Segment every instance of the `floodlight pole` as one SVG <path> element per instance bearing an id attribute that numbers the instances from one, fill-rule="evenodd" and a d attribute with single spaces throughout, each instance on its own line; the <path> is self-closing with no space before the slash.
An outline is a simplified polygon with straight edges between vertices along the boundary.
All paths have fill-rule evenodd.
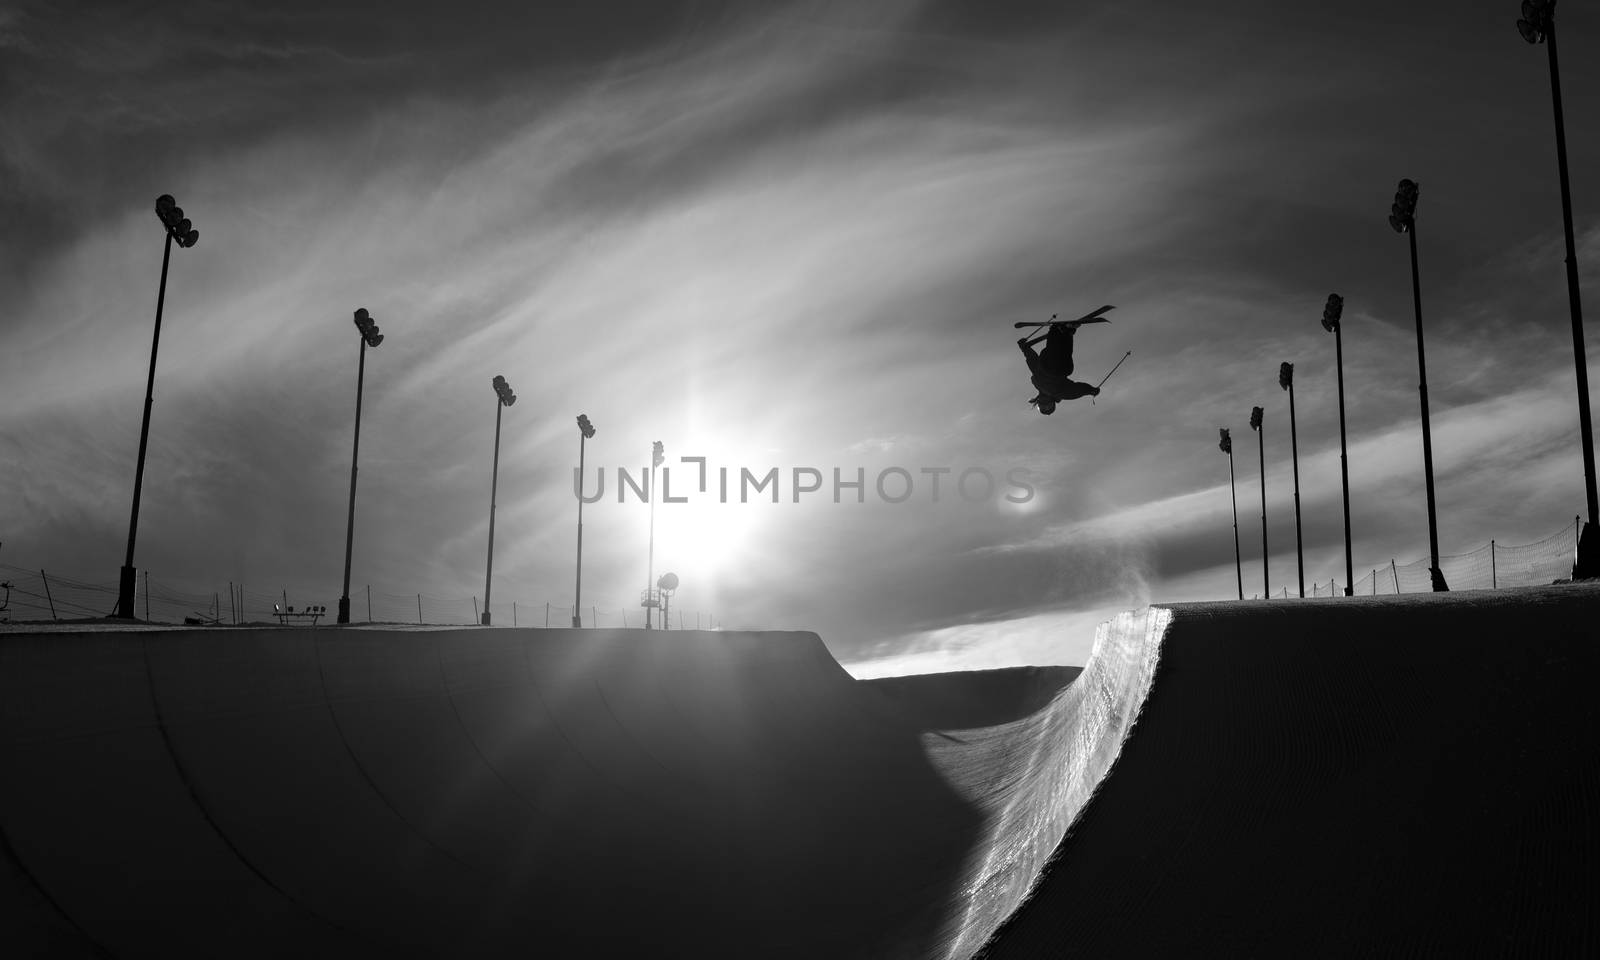
<path id="1" fill-rule="evenodd" d="M 649 499 L 650 519 L 649 542 L 647 554 L 647 588 L 645 594 L 645 618 L 644 629 L 648 630 L 652 629 L 652 608 L 651 601 L 654 599 L 651 594 L 654 589 L 653 562 L 654 496 L 656 482 L 656 467 L 653 452 L 650 473 L 650 481 L 648 491 Z"/>
<path id="2" fill-rule="evenodd" d="M 1350 506 L 1347 457 L 1345 405 L 1342 370 L 1342 319 L 1334 328 L 1336 340 L 1336 364 L 1339 404 L 1341 449 L 1340 458 L 1343 501 L 1346 574 L 1344 594 L 1349 597 L 1353 592 L 1353 563 L 1351 537 Z"/>
<path id="3" fill-rule="evenodd" d="M 576 489 L 578 502 L 577 547 L 575 598 L 573 609 L 572 628 L 581 628 L 581 566 L 583 533 L 582 510 L 584 501 L 583 492 L 583 482 L 586 433 L 580 430 L 580 461 Z"/>
<path id="4" fill-rule="evenodd" d="M 1600 522 L 1600 497 L 1597 493 L 1596 471 L 1578 271 L 1576 257 L 1567 155 L 1559 77 L 1555 27 L 1552 13 L 1545 17 L 1545 39 L 1548 49 L 1566 254 L 1565 262 L 1574 350 L 1579 410 L 1580 435 L 1586 484 L 1587 525 L 1579 540 L 1574 579 L 1600 577 L 1600 532 L 1596 532 L 1596 524 Z"/>
<path id="5" fill-rule="evenodd" d="M 358 358 L 358 384 L 355 414 L 355 423 L 347 523 L 347 532 L 342 593 L 339 601 L 336 620 L 337 624 L 348 624 L 350 620 L 350 607 L 349 588 L 352 557 L 354 509 L 357 481 L 357 468 L 359 449 L 359 437 L 364 379 L 364 356 L 367 345 L 366 335 L 361 335 Z"/>
<path id="6" fill-rule="evenodd" d="M 491 625 L 490 598 L 492 583 L 492 567 L 497 488 L 498 450 L 500 442 L 502 412 L 505 406 L 503 399 L 497 393 L 496 400 L 496 418 L 491 480 L 491 507 L 489 524 L 484 605 L 481 617 L 481 625 Z"/>
<path id="7" fill-rule="evenodd" d="M 1230 470 L 1230 498 L 1233 515 L 1233 535 L 1235 547 L 1236 563 L 1236 577 L 1239 599 L 1243 601 L 1242 574 L 1242 560 L 1240 546 L 1237 513 L 1237 506 L 1233 455 L 1230 442 L 1229 448 L 1227 452 Z"/>
<path id="8" fill-rule="evenodd" d="M 115 617 L 122 619 L 134 619 L 134 598 L 137 575 L 134 560 L 138 521 L 142 490 L 142 477 L 146 459 L 148 435 L 153 403 L 153 389 L 165 292 L 173 237 L 169 229 L 166 235 L 147 385 L 138 452 L 129 531 L 125 562 L 120 571 L 119 591 Z"/>
<path id="9" fill-rule="evenodd" d="M 1304 573 L 1301 518 L 1300 490 L 1298 472 L 1297 433 L 1293 382 L 1291 378 L 1287 386 L 1289 395 L 1291 418 L 1291 442 L 1293 473 L 1298 574 L 1299 597 L 1304 599 Z"/>
<path id="10" fill-rule="evenodd" d="M 1265 476 L 1264 465 L 1264 421 L 1257 427 L 1258 439 L 1258 449 L 1260 457 L 1262 511 L 1261 515 L 1263 547 L 1263 565 L 1264 587 L 1263 599 L 1269 598 L 1270 593 L 1269 556 L 1268 547 Z"/>
<path id="11" fill-rule="evenodd" d="M 1439 566 L 1439 555 L 1430 421 L 1421 305 L 1415 220 L 1413 216 L 1407 223 L 1411 263 L 1414 309 L 1419 368 L 1419 389 L 1424 459 L 1425 481 L 1431 562 L 1430 573 L 1433 592 L 1444 592 L 1448 589 Z"/>

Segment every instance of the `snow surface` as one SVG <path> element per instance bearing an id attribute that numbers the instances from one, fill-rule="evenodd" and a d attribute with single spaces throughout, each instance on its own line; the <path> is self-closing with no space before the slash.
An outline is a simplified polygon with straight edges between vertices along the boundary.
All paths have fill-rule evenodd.
<path id="1" fill-rule="evenodd" d="M 1583 908 L 1597 893 L 1600 706 L 1593 695 L 1600 588 L 1580 585 L 1439 595 L 1185 604 L 1124 614 L 1101 627 L 1084 671 L 1049 697 L 1050 675 L 855 681 L 814 634 L 512 629 L 255 628 L 10 630 L 0 635 L 0 938 L 21 955 L 498 956 L 510 954 L 872 958 L 1207 953 L 1365 955 L 1401 941 L 1442 956 L 1521 946 L 1550 956 L 1593 953 L 1600 927 Z M 938 717 L 1016 718 L 970 730 L 941 726 Z M 943 686 L 959 704 L 942 713 L 933 697 Z"/>
<path id="2" fill-rule="evenodd" d="M 814 634 L 539 630 L 494 628 L 407 630 L 317 628 L 60 629 L 0 634 L 0 832 L 0 936 L 29 952 L 258 956 L 583 954 L 876 958 L 969 956 L 1015 905 L 1110 761 L 1148 683 L 1161 613 L 1122 618 L 1102 632 L 1096 662 L 1042 710 L 1001 726 L 950 735 L 927 730 L 928 711 L 848 676 Z M 1005 705 L 967 701 L 962 709 L 1003 715 Z"/>

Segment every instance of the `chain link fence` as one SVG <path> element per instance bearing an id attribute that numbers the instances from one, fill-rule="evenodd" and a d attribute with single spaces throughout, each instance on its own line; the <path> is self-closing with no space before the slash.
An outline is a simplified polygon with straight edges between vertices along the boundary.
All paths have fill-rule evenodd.
<path id="1" fill-rule="evenodd" d="M 285 588 L 266 594 L 232 583 L 210 594 L 187 592 L 171 586 L 143 571 L 138 579 L 134 600 L 134 617 L 151 623 L 248 624 L 310 621 L 307 608 L 324 607 L 315 622 L 335 622 L 336 604 L 319 595 L 310 600 Z M 1451 589 L 1487 589 L 1548 584 L 1571 576 L 1582 521 L 1576 518 L 1574 524 L 1535 543 L 1505 546 L 1493 540 L 1472 552 L 1440 557 L 1440 568 Z M 42 622 L 106 618 L 116 610 L 118 586 L 0 563 L 0 622 Z M 418 593 L 396 594 L 364 587 L 352 591 L 351 622 L 434 625 L 468 625 L 481 623 L 481 599 Z M 1354 595 L 1377 595 L 1432 592 L 1428 557 L 1401 564 L 1394 560 L 1372 568 L 1355 583 Z M 496 600 L 492 616 L 493 624 L 539 628 L 572 626 L 573 607 L 570 601 Z M 607 597 L 584 603 L 579 614 L 583 627 L 628 628 L 644 626 L 645 610 L 638 605 Z M 663 623 L 661 610 L 652 611 L 652 625 L 672 629 L 719 629 L 721 624 L 710 612 L 669 607 L 670 624 Z M 1342 596 L 1339 583 L 1311 584 L 1310 597 Z M 1287 586 L 1274 597 L 1293 596 Z"/>
<path id="2" fill-rule="evenodd" d="M 1450 590 L 1483 589 L 1544 585 L 1571 577 L 1581 528 L 1581 518 L 1576 518 L 1573 524 L 1534 543 L 1519 545 L 1503 545 L 1494 540 L 1471 552 L 1439 557 L 1439 567 Z M 1357 596 L 1431 592 L 1430 558 L 1425 557 L 1403 564 L 1392 559 L 1385 564 L 1365 568 L 1368 572 L 1355 582 L 1353 594 Z M 1314 584 L 1308 595 L 1319 597 L 1342 596 L 1342 588 L 1334 579 L 1325 584 Z M 1286 587 L 1283 596 L 1291 596 Z"/>
<path id="3" fill-rule="evenodd" d="M 309 609 L 323 607 L 315 622 L 330 623 L 336 621 L 337 599 L 283 588 L 268 594 L 232 582 L 209 594 L 177 589 L 141 570 L 134 597 L 134 618 L 153 623 L 243 624 L 310 623 Z M 0 622 L 48 622 L 107 618 L 115 612 L 118 596 L 117 583 L 97 582 L 0 563 Z M 352 588 L 350 615 L 353 623 L 468 625 L 481 623 L 482 598 L 441 596 L 427 593 L 395 594 L 367 587 Z M 495 600 L 492 615 L 493 624 L 526 627 L 572 627 L 572 601 Z M 612 598 L 599 597 L 584 603 L 579 616 L 584 627 L 643 627 L 646 613 L 636 600 L 630 605 Z M 669 606 L 670 626 L 663 623 L 662 610 L 652 610 L 652 626 L 674 629 L 720 629 L 721 623 L 710 612 Z"/>

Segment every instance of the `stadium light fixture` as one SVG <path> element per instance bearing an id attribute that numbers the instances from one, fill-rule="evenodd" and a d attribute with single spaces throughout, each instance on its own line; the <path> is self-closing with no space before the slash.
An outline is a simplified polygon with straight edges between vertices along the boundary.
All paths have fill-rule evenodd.
<path id="1" fill-rule="evenodd" d="M 1258 446 L 1260 457 L 1261 491 L 1262 511 L 1261 515 L 1263 548 L 1263 566 L 1264 586 L 1263 599 L 1270 596 L 1269 556 L 1268 549 L 1265 476 L 1264 461 L 1264 448 L 1263 407 L 1256 406 L 1252 408 L 1250 427 L 1258 433 Z"/>
<path id="2" fill-rule="evenodd" d="M 1228 456 L 1230 475 L 1230 497 L 1233 519 L 1233 533 L 1236 561 L 1236 577 L 1239 599 L 1243 600 L 1242 581 L 1242 564 L 1238 528 L 1236 491 L 1233 458 L 1233 450 L 1230 432 L 1227 428 L 1219 428 L 1220 436 L 1219 449 Z"/>
<path id="3" fill-rule="evenodd" d="M 1324 309 L 1321 323 L 1325 330 L 1334 333 L 1336 345 L 1336 369 L 1339 407 L 1341 452 L 1340 457 L 1343 502 L 1346 575 L 1344 594 L 1350 596 L 1353 590 L 1353 560 L 1351 538 L 1350 507 L 1346 435 L 1345 404 L 1342 371 L 1342 320 L 1343 298 L 1334 292 L 1328 296 Z"/>
<path id="4" fill-rule="evenodd" d="M 1553 31 L 1553 16 L 1554 0 L 1523 0 L 1521 7 L 1522 16 L 1516 22 L 1517 29 L 1524 40 L 1531 45 L 1544 42 Z"/>
<path id="5" fill-rule="evenodd" d="M 578 470 L 578 481 L 574 488 L 578 499 L 577 559 L 575 598 L 572 620 L 572 628 L 581 628 L 581 566 L 583 529 L 582 516 L 583 500 L 582 489 L 586 440 L 593 437 L 596 431 L 587 415 L 579 414 L 576 419 L 580 435 L 580 458 Z"/>
<path id="6" fill-rule="evenodd" d="M 1419 388 L 1430 548 L 1430 573 L 1432 588 L 1435 592 L 1443 592 L 1448 589 L 1439 566 L 1437 522 L 1428 397 L 1415 220 L 1420 185 L 1408 178 L 1399 181 L 1389 220 L 1391 228 L 1408 235 L 1409 242 L 1419 373 Z"/>
<path id="7" fill-rule="evenodd" d="M 163 194 L 157 198 L 155 206 L 158 219 L 162 222 L 166 236 L 158 293 L 158 299 L 147 382 L 147 390 L 142 419 L 125 562 L 120 571 L 118 599 L 114 616 L 121 619 L 132 619 L 134 615 L 134 599 L 137 575 L 134 563 L 139 513 L 142 495 L 142 480 L 146 458 L 153 397 L 153 388 L 171 249 L 174 242 L 183 248 L 192 248 L 198 241 L 198 232 L 170 194 Z"/>
<path id="8" fill-rule="evenodd" d="M 384 336 L 366 308 L 358 308 L 354 313 L 354 323 L 360 336 L 358 360 L 358 377 L 351 475 L 350 480 L 346 546 L 342 592 L 338 605 L 336 620 L 337 624 L 348 624 L 350 620 L 350 608 L 349 587 L 351 571 L 353 540 L 354 507 L 356 494 L 359 439 L 364 381 L 364 355 L 368 346 L 376 348 L 383 342 Z"/>
<path id="9" fill-rule="evenodd" d="M 1566 257 L 1565 267 L 1573 343 L 1579 416 L 1581 453 L 1584 463 L 1587 522 L 1579 538 L 1573 579 L 1600 578 L 1600 493 L 1597 489 L 1596 467 L 1583 325 L 1562 102 L 1561 97 L 1556 36 L 1553 15 L 1555 0 L 1524 0 L 1516 29 L 1528 44 L 1544 43 L 1547 47 L 1553 108 Z"/>
<path id="10" fill-rule="evenodd" d="M 1408 177 L 1399 181 L 1392 205 L 1389 220 L 1391 227 L 1398 233 L 1407 233 L 1414 229 L 1415 214 L 1419 193 L 1419 185 Z"/>
<path id="11" fill-rule="evenodd" d="M 501 415 L 504 409 L 514 404 L 517 397 L 503 376 L 496 374 L 491 383 L 497 397 L 491 483 L 491 510 L 489 523 L 484 606 L 481 616 L 481 625 L 491 625 L 490 605 L 492 584 L 492 568 L 497 487 L 498 455 L 501 431 Z"/>
<path id="12" fill-rule="evenodd" d="M 1289 393 L 1291 420 L 1291 443 L 1293 474 L 1299 597 L 1304 598 L 1304 574 L 1300 492 L 1298 472 L 1297 437 L 1296 417 L 1293 384 L 1293 363 L 1283 361 L 1280 365 L 1279 376 L 1279 386 Z"/>

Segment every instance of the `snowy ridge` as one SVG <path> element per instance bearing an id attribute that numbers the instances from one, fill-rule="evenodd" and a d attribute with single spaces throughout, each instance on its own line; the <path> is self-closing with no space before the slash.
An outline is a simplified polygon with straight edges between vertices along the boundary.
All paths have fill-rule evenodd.
<path id="1" fill-rule="evenodd" d="M 1122 613 L 1098 627 L 1091 657 L 1080 676 L 1039 713 L 1003 726 L 970 732 L 965 743 L 931 735 L 924 743 L 936 765 L 973 770 L 974 781 L 964 784 L 967 799 L 992 810 L 988 841 L 980 847 L 962 892 L 968 906 L 956 929 L 946 931 L 949 960 L 972 958 L 1012 913 L 1022 906 L 1045 871 L 1055 850 L 1113 766 L 1151 690 L 1171 612 L 1160 607 Z"/>
<path id="2" fill-rule="evenodd" d="M 972 956 L 1025 900 L 1057 846 L 1113 764 L 1148 693 L 1169 615 L 1152 609 L 1102 625 L 1089 666 L 1040 709 L 1005 724 L 946 730 L 844 671 L 815 634 L 480 629 L 62 629 L 0 635 L 0 913 L 0 938 L 32 956 L 69 944 L 80 953 L 260 956 L 502 956 L 517 953 L 911 960 Z"/>

